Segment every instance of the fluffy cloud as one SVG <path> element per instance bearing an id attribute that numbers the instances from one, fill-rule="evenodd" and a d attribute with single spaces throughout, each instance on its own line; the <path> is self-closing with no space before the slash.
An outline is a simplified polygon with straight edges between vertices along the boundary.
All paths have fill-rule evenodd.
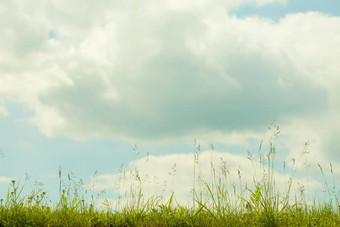
<path id="1" fill-rule="evenodd" d="M 126 139 L 151 140 L 208 134 L 231 138 L 235 136 L 241 141 L 250 136 L 257 138 L 256 131 L 261 131 L 272 119 L 277 119 L 290 127 L 301 119 L 309 119 L 308 132 L 314 132 L 320 144 L 319 155 L 325 147 L 330 157 L 335 155 L 336 141 L 332 137 L 338 130 L 331 121 L 338 121 L 339 105 L 339 77 L 340 69 L 336 59 L 339 55 L 340 19 L 314 12 L 288 15 L 277 23 L 270 20 L 253 17 L 241 19 L 228 15 L 228 10 L 244 4 L 256 4 L 260 5 L 283 1 L 260 0 L 256 1 L 183 1 L 179 4 L 169 1 L 148 1 L 141 4 L 136 1 L 104 1 L 95 4 L 78 1 L 22 1 L 5 1 L 1 3 L 0 60 L 0 115 L 6 115 L 5 102 L 14 100 L 22 103 L 32 111 L 33 115 L 29 122 L 37 126 L 46 136 L 64 136 L 76 139 L 87 139 L 97 137 L 116 137 Z M 294 140 L 297 136 L 293 131 L 290 141 Z M 301 122 L 297 127 L 308 129 Z M 321 136 L 320 129 L 324 131 L 326 136 Z"/>
<path id="2" fill-rule="evenodd" d="M 130 162 L 128 170 L 113 174 L 107 174 L 99 175 L 92 179 L 91 185 L 93 184 L 95 190 L 105 190 L 108 192 L 114 191 L 115 199 L 119 194 L 121 197 L 121 202 L 127 202 L 124 200 L 133 194 L 137 195 L 140 187 L 146 199 L 151 196 L 163 196 L 167 201 L 173 191 L 177 201 L 182 204 L 187 204 L 192 203 L 192 192 L 194 187 L 199 196 L 201 192 L 206 192 L 206 187 L 200 179 L 205 182 L 213 189 L 213 178 L 216 184 L 220 180 L 231 196 L 234 190 L 237 194 L 246 189 L 254 190 L 255 184 L 261 182 L 268 173 L 266 166 L 259 162 L 258 157 L 252 157 L 253 161 L 248 160 L 246 156 L 231 154 L 227 152 L 206 151 L 199 153 L 195 162 L 194 154 L 175 154 L 160 156 L 149 156 Z M 305 177 L 297 177 L 290 174 L 290 169 L 287 169 L 287 173 L 281 173 L 274 171 L 273 176 L 275 180 L 275 186 L 282 196 L 288 193 L 288 185 L 292 180 L 291 197 L 293 203 L 294 195 L 299 196 L 299 190 L 305 189 L 310 191 L 305 191 L 307 198 L 311 199 L 323 190 L 323 185 L 314 179 L 308 179 Z M 247 197 L 245 191 L 243 196 Z M 112 201 L 117 202 L 117 200 Z"/>

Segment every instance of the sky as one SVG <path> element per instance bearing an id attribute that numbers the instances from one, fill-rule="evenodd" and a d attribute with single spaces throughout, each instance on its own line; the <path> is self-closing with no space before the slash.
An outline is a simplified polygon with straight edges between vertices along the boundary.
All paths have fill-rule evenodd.
<path id="1" fill-rule="evenodd" d="M 175 2 L 170 0 L 126 1 L 40 0 L 24 1 L 3 0 L 0 4 L 0 193 L 0 197 L 5 197 L 10 182 L 14 179 L 30 190 L 35 185 L 44 189 L 54 200 L 59 188 L 59 169 L 65 182 L 68 174 L 78 180 L 82 179 L 85 187 L 98 191 L 105 189 L 108 197 L 115 199 L 118 193 L 122 193 L 128 182 L 118 190 L 115 183 L 123 170 L 128 171 L 138 166 L 150 192 L 161 191 L 162 183 L 167 182 L 167 193 L 175 188 L 177 200 L 187 201 L 193 179 L 194 151 L 200 154 L 200 172 L 209 174 L 211 160 L 226 160 L 236 177 L 237 170 L 241 170 L 246 181 L 252 179 L 254 171 L 247 158 L 247 152 L 256 153 L 262 140 L 264 152 L 274 139 L 277 149 L 275 170 L 281 185 L 285 185 L 286 176 L 282 169 L 283 162 L 296 171 L 296 182 L 308 183 L 313 190 L 323 190 L 319 164 L 329 176 L 331 162 L 336 183 L 340 181 L 340 101 L 340 2 L 336 0 L 184 0 Z M 274 120 L 280 128 L 280 135 L 275 139 L 268 128 Z M 306 173 L 306 160 L 308 165 L 309 179 Z M 176 169 L 176 176 L 169 174 Z M 297 160 L 294 166 L 291 158 Z"/>

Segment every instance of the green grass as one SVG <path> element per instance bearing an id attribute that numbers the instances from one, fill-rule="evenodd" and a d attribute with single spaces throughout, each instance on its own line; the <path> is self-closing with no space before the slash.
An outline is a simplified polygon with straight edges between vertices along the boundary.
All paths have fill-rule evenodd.
<path id="1" fill-rule="evenodd" d="M 112 206 L 104 200 L 99 208 L 96 204 L 98 203 L 92 194 L 89 201 L 86 196 L 88 192 L 81 184 L 75 183 L 73 178 L 68 175 L 68 184 L 62 184 L 61 170 L 59 170 L 59 198 L 56 203 L 48 202 L 46 193 L 41 189 L 33 189 L 29 195 L 23 195 L 24 187 L 13 180 L 10 186 L 6 197 L 0 201 L 0 226 L 340 226 L 339 192 L 336 191 L 333 175 L 329 177 L 333 180 L 330 187 L 320 165 L 320 170 L 324 177 L 327 188 L 327 200 L 322 202 L 311 201 L 302 189 L 298 192 L 292 192 L 292 180 L 290 180 L 284 193 L 277 188 L 274 171 L 274 164 L 276 151 L 274 142 L 280 130 L 276 125 L 272 125 L 273 131 L 272 141 L 267 152 L 263 154 L 260 146 L 258 158 L 254 159 L 249 155 L 250 163 L 255 167 L 259 168 L 260 177 L 254 177 L 251 185 L 243 185 L 241 172 L 238 171 L 239 183 L 231 182 L 229 170 L 222 161 L 219 169 L 215 169 L 215 163 L 211 162 L 211 177 L 205 181 L 199 174 L 199 156 L 200 146 L 196 143 L 196 151 L 194 155 L 192 206 L 177 203 L 174 190 L 167 200 L 160 196 L 145 197 L 142 187 L 144 183 L 138 174 L 138 170 L 133 169 L 137 174 L 131 176 L 138 183 L 123 196 L 119 198 L 119 208 Z M 293 179 L 295 171 L 293 167 L 291 179 Z M 172 171 L 175 178 L 176 165 Z"/>

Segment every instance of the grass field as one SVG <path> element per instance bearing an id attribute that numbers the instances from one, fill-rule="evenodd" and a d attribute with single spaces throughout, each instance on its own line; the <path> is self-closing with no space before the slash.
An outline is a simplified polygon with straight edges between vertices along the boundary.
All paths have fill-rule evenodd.
<path id="1" fill-rule="evenodd" d="M 46 200 L 46 193 L 41 189 L 35 189 L 28 195 L 23 195 L 23 187 L 13 180 L 6 196 L 0 195 L 1 200 L 0 209 L 0 226 L 340 226 L 339 192 L 334 181 L 326 183 L 327 199 L 320 202 L 315 198 L 311 201 L 309 196 L 302 191 L 292 192 L 293 175 L 287 183 L 287 190 L 283 193 L 276 185 L 274 170 L 274 161 L 276 152 L 275 143 L 270 143 L 269 150 L 255 159 L 248 158 L 252 164 L 258 162 L 261 176 L 253 179 L 252 185 L 244 185 L 239 174 L 239 183 L 231 182 L 228 170 L 222 166 L 216 170 L 212 162 L 211 169 L 211 178 L 205 180 L 199 177 L 199 173 L 196 168 L 199 164 L 199 144 L 193 156 L 194 161 L 192 201 L 192 205 L 184 205 L 176 201 L 174 190 L 168 199 L 158 195 L 146 197 L 143 191 L 143 181 L 135 174 L 130 175 L 139 183 L 134 185 L 133 190 L 126 192 L 124 196 L 118 198 L 119 209 L 104 200 L 100 202 L 100 206 L 93 195 L 88 198 L 82 187 L 78 187 L 72 183 L 72 178 L 68 177 L 69 184 L 62 186 L 61 172 L 59 172 L 60 187 L 58 200 L 55 204 Z M 278 135 L 278 128 L 274 129 L 273 139 Z M 321 165 L 320 170 L 324 175 Z M 328 177 L 333 180 L 333 175 Z"/>

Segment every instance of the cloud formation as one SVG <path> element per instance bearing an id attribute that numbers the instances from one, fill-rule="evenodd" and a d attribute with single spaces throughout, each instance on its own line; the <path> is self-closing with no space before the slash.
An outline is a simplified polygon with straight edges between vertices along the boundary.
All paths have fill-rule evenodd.
<path id="1" fill-rule="evenodd" d="M 93 189 L 100 191 L 105 190 L 114 194 L 114 198 L 121 196 L 121 204 L 125 200 L 124 194 L 130 196 L 133 194 L 137 195 L 141 187 L 145 201 L 150 196 L 163 196 L 166 202 L 170 197 L 173 191 L 177 202 L 184 205 L 192 203 L 192 194 L 194 186 L 198 197 L 201 192 L 207 193 L 207 189 L 204 183 L 207 183 L 212 191 L 219 181 L 232 196 L 235 191 L 238 196 L 243 191 L 242 197 L 248 198 L 246 189 L 253 190 L 255 189 L 256 184 L 262 184 L 265 179 L 267 167 L 258 161 L 258 157 L 253 157 L 251 162 L 246 156 L 231 154 L 227 152 L 209 151 L 197 153 L 196 161 L 193 153 L 187 154 L 174 154 L 159 156 L 148 156 L 129 163 L 129 168 L 121 173 L 107 174 L 100 174 L 93 178 L 90 185 L 93 185 Z M 291 190 L 289 195 L 293 204 L 295 196 L 299 196 L 299 188 L 303 187 L 309 190 L 306 195 L 306 199 L 321 199 L 321 197 L 315 198 L 313 197 L 322 191 L 323 185 L 314 179 L 308 179 L 305 177 L 297 177 L 291 174 L 289 170 L 285 173 L 280 173 L 274 170 L 272 174 L 274 179 L 276 188 L 282 197 L 288 194 L 289 182 L 291 182 Z"/>
<path id="2" fill-rule="evenodd" d="M 8 113 L 5 106 L 6 101 L 19 101 L 33 112 L 33 116 L 29 121 L 40 129 L 46 136 L 63 136 L 81 140 L 102 137 L 112 137 L 124 139 L 156 140 L 208 133 L 232 134 L 260 130 L 275 118 L 289 126 L 300 119 L 308 119 L 323 122 L 319 125 L 312 123 L 308 129 L 318 131 L 322 125 L 329 125 L 326 131 L 334 132 L 338 131 L 327 117 L 321 119 L 317 117 L 332 115 L 337 122 L 340 109 L 338 101 L 340 81 L 339 77 L 340 69 L 336 59 L 340 54 L 340 18 L 313 12 L 288 15 L 276 23 L 268 19 L 252 17 L 242 19 L 228 15 L 228 10 L 246 4 L 256 4 L 260 5 L 283 1 L 260 0 L 254 1 L 183 1 L 179 4 L 172 1 L 159 2 L 150 0 L 141 4 L 137 1 L 102 1 L 98 4 L 86 3 L 79 1 L 36 1 L 30 3 L 7 1 L 1 3 L 0 12 L 1 26 L 0 41 L 0 115 Z M 335 147 L 334 140 L 319 142 L 331 150 Z"/>

